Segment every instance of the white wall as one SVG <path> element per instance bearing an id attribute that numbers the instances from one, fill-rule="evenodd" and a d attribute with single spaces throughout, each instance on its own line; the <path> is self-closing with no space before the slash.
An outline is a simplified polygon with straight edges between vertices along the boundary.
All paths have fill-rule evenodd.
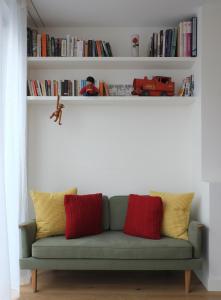
<path id="1" fill-rule="evenodd" d="M 221 50 L 220 32 L 221 24 L 221 2 L 216 0 L 207 0 L 202 8 L 201 53 L 201 80 L 202 84 L 201 89 L 202 98 L 201 107 L 201 128 L 202 176 L 203 182 L 199 184 L 202 198 L 199 209 L 199 217 L 201 221 L 205 226 L 204 231 L 204 263 L 202 271 L 197 273 L 208 290 L 213 291 L 221 291 L 221 261 L 220 257 L 221 247 L 221 241 L 220 237 L 221 227 L 221 220 L 220 216 L 221 206 L 221 153 L 221 140 L 220 136 L 221 120 L 220 116 L 221 108 L 220 86 Z"/>
<path id="2" fill-rule="evenodd" d="M 133 104 L 67 105 L 64 110 L 63 123 L 60 127 L 49 120 L 49 116 L 55 107 L 51 105 L 34 105 L 29 105 L 28 117 L 29 121 L 29 177 L 29 188 L 46 191 L 63 190 L 72 186 L 77 186 L 80 193 L 102 192 L 108 195 L 135 193 L 147 193 L 149 189 L 156 189 L 174 191 L 190 191 L 194 189 L 192 184 L 191 131 L 192 110 L 191 105 L 182 106 L 164 105 Z"/>
<path id="3" fill-rule="evenodd" d="M 220 132 L 221 124 L 221 93 L 220 88 L 221 50 L 220 27 L 221 29 L 221 2 L 216 0 L 209 1 L 203 6 L 202 25 L 202 41 L 203 45 L 202 50 L 202 118 L 202 170 L 203 180 L 213 182 L 221 181 L 221 136 Z"/>

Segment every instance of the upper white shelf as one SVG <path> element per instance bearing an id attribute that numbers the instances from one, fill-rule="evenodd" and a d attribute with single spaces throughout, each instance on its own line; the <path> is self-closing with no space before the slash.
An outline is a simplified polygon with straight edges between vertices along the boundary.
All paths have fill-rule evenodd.
<path id="1" fill-rule="evenodd" d="M 28 67 L 32 69 L 96 69 L 172 69 L 191 69 L 196 62 L 197 58 L 187 57 L 28 57 Z"/>
<path id="2" fill-rule="evenodd" d="M 60 101 L 66 104 L 117 104 L 124 103 L 122 104 L 129 103 L 143 104 L 166 105 L 188 105 L 194 103 L 198 97 L 180 97 L 176 96 L 172 97 L 163 97 L 165 96 L 157 97 L 152 97 L 148 96 L 144 97 L 136 96 L 106 96 L 100 97 L 102 96 L 96 97 L 74 96 L 62 96 Z M 57 97 L 53 96 L 27 96 L 27 100 L 29 104 L 55 104 Z"/>

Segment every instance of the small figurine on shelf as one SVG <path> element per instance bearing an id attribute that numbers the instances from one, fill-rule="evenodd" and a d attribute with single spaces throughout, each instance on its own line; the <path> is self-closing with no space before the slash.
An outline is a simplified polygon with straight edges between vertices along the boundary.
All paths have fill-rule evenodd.
<path id="1" fill-rule="evenodd" d="M 89 76 L 88 76 L 86 80 L 86 86 L 83 87 L 80 91 L 80 95 L 87 96 L 98 96 L 99 94 L 99 90 L 96 88 L 95 83 L 95 79 L 93 77 Z"/>
<path id="2" fill-rule="evenodd" d="M 62 109 L 64 108 L 64 104 L 60 103 L 60 95 L 57 96 L 57 101 L 56 110 L 54 111 L 50 117 L 51 120 L 54 116 L 55 117 L 54 122 L 57 122 L 58 120 L 58 124 L 61 125 L 62 125 L 61 121 L 62 113 Z"/>
<path id="3" fill-rule="evenodd" d="M 135 34 L 131 36 L 131 53 L 132 57 L 139 57 L 139 35 L 137 34 Z"/>

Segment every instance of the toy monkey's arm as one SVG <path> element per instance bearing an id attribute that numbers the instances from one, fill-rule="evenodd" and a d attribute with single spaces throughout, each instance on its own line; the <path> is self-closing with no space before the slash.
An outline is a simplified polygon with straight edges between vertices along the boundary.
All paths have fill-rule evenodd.
<path id="1" fill-rule="evenodd" d="M 58 110 L 60 99 L 60 95 L 58 95 L 57 98 L 57 108 Z"/>

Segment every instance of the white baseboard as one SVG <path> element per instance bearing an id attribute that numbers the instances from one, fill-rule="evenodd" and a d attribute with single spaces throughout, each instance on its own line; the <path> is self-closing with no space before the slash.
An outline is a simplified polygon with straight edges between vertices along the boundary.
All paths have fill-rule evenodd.
<path id="1" fill-rule="evenodd" d="M 205 272 L 201 271 L 197 271 L 199 270 L 195 271 L 194 271 L 196 275 L 201 282 L 208 291 L 208 273 L 204 271 Z"/>
<path id="2" fill-rule="evenodd" d="M 25 285 L 30 283 L 31 277 L 31 271 L 29 270 L 20 270 L 20 285 Z"/>
<path id="3" fill-rule="evenodd" d="M 201 282 L 208 291 L 221 291 L 221 277 L 208 276 L 205 272 L 195 271 L 196 276 L 198 277 Z"/>
<path id="4" fill-rule="evenodd" d="M 20 296 L 19 295 L 19 291 L 17 290 L 11 290 L 11 299 L 14 300 L 18 300 Z"/>
<path id="5" fill-rule="evenodd" d="M 208 291 L 221 291 L 221 277 L 216 277 L 210 276 L 208 279 Z"/>

